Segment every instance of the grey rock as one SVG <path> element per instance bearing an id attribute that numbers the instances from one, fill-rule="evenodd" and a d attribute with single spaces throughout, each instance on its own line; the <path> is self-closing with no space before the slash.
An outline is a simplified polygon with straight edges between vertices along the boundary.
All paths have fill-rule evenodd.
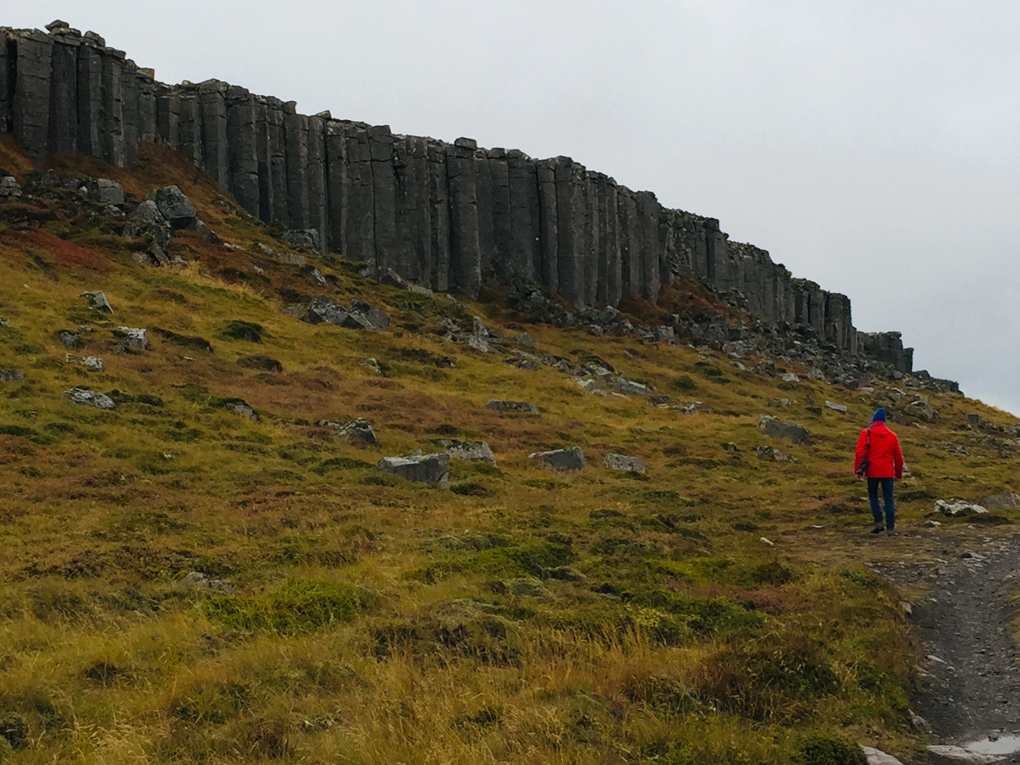
<path id="1" fill-rule="evenodd" d="M 376 464 L 379 471 L 394 474 L 411 481 L 428 483 L 446 488 L 449 484 L 449 454 L 424 454 L 407 457 L 385 457 Z"/>
<path id="2" fill-rule="evenodd" d="M 553 597 L 553 593 L 537 579 L 528 577 L 526 578 L 518 578 L 505 582 L 508 593 L 516 597 L 531 597 L 535 598 L 548 599 Z"/>
<path id="3" fill-rule="evenodd" d="M 223 240 L 210 229 L 204 222 L 197 218 L 194 218 L 189 225 L 186 226 L 187 230 L 192 231 L 204 240 L 213 244 L 222 244 Z"/>
<path id="4" fill-rule="evenodd" d="M 964 502 L 949 502 L 941 499 L 936 501 L 936 511 L 944 516 L 953 517 L 963 517 L 973 515 L 985 514 L 989 511 L 981 505 Z"/>
<path id="5" fill-rule="evenodd" d="M 900 760 L 877 749 L 869 747 L 861 747 L 867 760 L 868 765 L 904 765 Z"/>
<path id="6" fill-rule="evenodd" d="M 238 359 L 237 364 L 244 368 L 264 371 L 269 372 L 283 372 L 282 362 L 272 357 L 265 355 L 253 355 L 244 357 Z"/>
<path id="7" fill-rule="evenodd" d="M 366 359 L 360 359 L 358 363 L 361 366 L 367 367 L 380 376 L 384 374 L 382 367 L 375 358 L 368 358 Z"/>
<path id="8" fill-rule="evenodd" d="M 785 439 L 796 445 L 806 444 L 809 439 L 809 432 L 801 426 L 796 424 L 783 422 L 776 418 L 763 414 L 759 419 L 758 430 L 768 437 Z"/>
<path id="9" fill-rule="evenodd" d="M 491 411 L 508 412 L 514 412 L 526 414 L 539 414 L 539 410 L 535 405 L 525 402 L 506 401 L 491 399 L 486 403 L 486 409 Z"/>
<path id="10" fill-rule="evenodd" d="M 260 418 L 251 406 L 241 399 L 234 399 L 224 402 L 221 406 L 222 409 L 232 412 L 248 419 L 254 422 L 259 422 Z"/>
<path id="11" fill-rule="evenodd" d="M 968 413 L 966 416 L 968 423 L 969 424 L 975 427 L 979 426 L 983 423 L 983 419 L 981 415 L 977 413 Z"/>
<path id="12" fill-rule="evenodd" d="M 366 321 L 365 328 L 375 330 L 384 330 L 389 327 L 390 321 L 387 315 L 380 310 L 363 301 L 357 300 L 352 300 L 350 312 L 352 316 L 363 318 Z"/>
<path id="13" fill-rule="evenodd" d="M 169 186 L 151 191 L 143 200 L 154 202 L 160 214 L 170 225 L 174 229 L 185 229 L 192 223 L 196 215 L 195 207 L 187 196 L 176 186 Z"/>
<path id="14" fill-rule="evenodd" d="M 308 273 L 312 280 L 319 286 L 324 288 L 329 286 L 327 281 L 320 271 L 316 268 L 312 268 Z"/>
<path id="15" fill-rule="evenodd" d="M 635 395 L 646 397 L 651 397 L 657 395 L 655 391 L 650 387 L 643 384 L 621 378 L 617 381 L 620 392 L 624 394 Z"/>
<path id="16" fill-rule="evenodd" d="M 796 374 L 792 373 L 786 373 L 781 375 L 781 381 L 789 383 L 798 383 L 800 380 Z"/>
<path id="17" fill-rule="evenodd" d="M 937 758 L 941 758 L 942 762 L 961 763 L 968 765 L 989 765 L 1005 761 L 1003 756 L 980 753 L 963 747 L 952 745 L 930 745 L 928 749 L 929 754 Z"/>
<path id="18" fill-rule="evenodd" d="M 99 311 L 112 314 L 113 310 L 105 295 L 102 291 L 88 291 L 80 294 L 80 297 L 84 297 L 87 301 L 90 307 Z"/>
<path id="19" fill-rule="evenodd" d="M 10 176 L 5 176 L 0 179 L 0 199 L 9 198 L 20 198 L 23 193 L 21 188 L 16 179 Z"/>
<path id="20" fill-rule="evenodd" d="M 597 381 L 592 378 L 583 378 L 575 381 L 582 389 L 594 395 L 605 396 L 607 395 L 605 391 L 601 389 Z"/>
<path id="21" fill-rule="evenodd" d="M 756 456 L 760 461 L 783 462 L 795 463 L 799 461 L 791 455 L 787 454 L 776 448 L 775 447 L 756 447 Z"/>
<path id="22" fill-rule="evenodd" d="M 824 407 L 842 414 L 846 414 L 848 410 L 846 406 L 834 403 L 830 401 L 824 401 Z"/>
<path id="23" fill-rule="evenodd" d="M 88 199 L 112 206 L 119 207 L 125 204 L 125 195 L 122 187 L 115 181 L 103 178 L 90 178 L 84 180 L 80 187 L 80 192 Z"/>
<path id="24" fill-rule="evenodd" d="M 118 328 L 114 334 L 121 340 L 119 347 L 126 350 L 139 351 L 147 350 L 149 342 L 146 329 L 123 327 Z"/>
<path id="25" fill-rule="evenodd" d="M 211 578 L 206 575 L 196 571 L 191 571 L 184 577 L 176 582 L 174 585 L 181 588 L 202 590 L 219 594 L 233 594 L 235 591 L 234 587 L 218 579 Z"/>
<path id="26" fill-rule="evenodd" d="M 636 457 L 610 453 L 605 456 L 604 461 L 605 467 L 611 470 L 623 472 L 640 473 L 645 473 L 646 469 L 645 465 L 642 460 Z"/>
<path id="27" fill-rule="evenodd" d="M 172 240 L 172 229 L 165 217 L 161 214 L 155 201 L 148 199 L 142 201 L 130 214 L 124 230 L 125 236 L 138 239 L 147 234 L 157 246 L 163 250 L 169 247 Z"/>
<path id="28" fill-rule="evenodd" d="M 694 414 L 699 412 L 710 413 L 712 410 L 710 406 L 700 401 L 690 401 L 682 404 L 680 408 L 683 414 Z"/>
<path id="29" fill-rule="evenodd" d="M 496 457 L 486 442 L 480 441 L 474 442 L 452 441 L 442 441 L 445 451 L 453 459 L 468 462 L 481 462 L 496 465 Z"/>
<path id="30" fill-rule="evenodd" d="M 0 382 L 21 382 L 25 380 L 25 375 L 23 371 L 12 369 L 0 369 Z"/>
<path id="31" fill-rule="evenodd" d="M 514 335 L 511 339 L 512 341 L 521 344 L 531 346 L 535 346 L 535 342 L 534 338 L 530 334 L 525 333 Z"/>
<path id="32" fill-rule="evenodd" d="M 280 252 L 275 254 L 275 261 L 288 265 L 302 266 L 306 264 L 307 260 L 303 255 L 287 252 Z"/>
<path id="33" fill-rule="evenodd" d="M 325 296 L 318 296 L 313 299 L 303 320 L 308 323 L 314 324 L 327 323 L 342 326 L 347 321 L 349 313 L 342 305 Z"/>
<path id="34" fill-rule="evenodd" d="M 578 447 L 573 447 L 569 449 L 561 449 L 529 454 L 529 458 L 536 466 L 561 472 L 575 472 L 583 470 L 587 467 L 582 449 Z"/>
<path id="35" fill-rule="evenodd" d="M 78 333 L 73 332 L 66 330 L 59 331 L 59 338 L 64 346 L 69 349 L 76 347 L 80 341 L 80 337 Z"/>
<path id="36" fill-rule="evenodd" d="M 67 353 L 65 356 L 65 362 L 82 367 L 89 371 L 99 372 L 104 371 L 105 365 L 101 358 L 92 356 L 86 357 L 82 357 Z"/>
<path id="37" fill-rule="evenodd" d="M 481 353 L 489 353 L 489 345 L 487 339 L 476 334 L 473 335 L 469 336 L 466 342 L 469 347 Z"/>
<path id="38" fill-rule="evenodd" d="M 293 246 L 300 247 L 317 252 L 321 250 L 321 242 L 319 230 L 314 229 L 291 229 L 283 232 L 279 237 Z"/>
<path id="39" fill-rule="evenodd" d="M 78 405 L 93 406 L 100 409 L 109 410 L 115 409 L 116 405 L 112 398 L 102 393 L 93 391 L 87 388 L 76 387 L 66 391 L 61 395 L 66 399 Z"/>
<path id="40" fill-rule="evenodd" d="M 8 320 L 4 318 L 0 318 L 0 328 L 11 328 L 13 327 L 12 323 Z"/>
<path id="41" fill-rule="evenodd" d="M 358 418 L 339 427 L 337 432 L 339 438 L 352 442 L 372 446 L 378 446 L 378 440 L 373 428 L 369 422 L 362 418 Z"/>
<path id="42" fill-rule="evenodd" d="M 790 406 L 791 404 L 790 400 L 786 398 L 782 398 L 769 401 L 769 406 L 777 408 L 785 408 Z"/>
<path id="43" fill-rule="evenodd" d="M 1004 491 L 986 497 L 980 501 L 979 505 L 990 511 L 1013 511 L 1020 510 L 1020 495 L 1010 491 Z"/>

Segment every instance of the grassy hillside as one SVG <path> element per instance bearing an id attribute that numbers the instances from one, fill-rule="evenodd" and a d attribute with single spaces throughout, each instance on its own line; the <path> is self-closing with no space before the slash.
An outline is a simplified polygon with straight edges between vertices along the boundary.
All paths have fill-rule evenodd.
<path id="1" fill-rule="evenodd" d="M 418 295 L 370 281 L 344 260 L 289 265 L 255 247 L 292 252 L 251 219 L 204 173 L 166 150 L 148 146 L 132 174 L 87 159 L 55 163 L 58 175 L 113 177 L 135 203 L 152 188 L 177 183 L 226 245 L 179 233 L 171 250 L 190 264 L 179 270 L 139 266 L 117 220 L 69 190 L 0 204 L 0 341 L 0 369 L 22 370 L 26 379 L 0 385 L 0 726 L 26 724 L 24 746 L 7 756 L 11 762 L 142 763 L 335 762 L 350 763 L 824 763 L 820 751 L 844 737 L 908 757 L 920 750 L 907 705 L 916 677 L 915 648 L 899 594 L 868 570 L 869 563 L 937 555 L 940 530 L 920 527 L 937 498 L 977 499 L 1015 486 L 1016 418 L 958 395 L 921 392 L 938 417 L 898 427 L 911 473 L 899 487 L 901 537 L 872 539 L 863 487 L 850 476 L 850 454 L 858 431 L 879 404 L 902 410 L 901 383 L 876 380 L 867 394 L 808 380 L 790 384 L 756 371 L 766 360 L 745 359 L 743 372 L 720 353 L 527 324 L 494 292 L 482 303 Z M 375 470 L 380 457 L 441 450 L 444 439 L 486 440 L 498 466 L 452 462 L 450 489 L 411 483 Z M 581 362 L 593 356 L 671 399 L 590 394 L 553 366 L 524 370 L 506 362 L 514 349 Z M 295 307 L 318 294 L 368 301 L 390 315 L 389 331 L 363 332 L 301 322 Z M 469 329 L 475 315 L 508 338 L 527 331 L 536 346 L 507 342 L 488 355 L 442 339 L 451 320 Z M 563 475 L 533 467 L 529 452 L 582 446 L 589 468 Z M 809 446 L 770 441 L 755 428 L 762 413 L 801 424 L 813 434 Z M 360 418 L 372 423 L 381 447 L 355 446 L 314 423 Z M 76 385 L 111 394 L 119 404 L 111 411 L 76 405 L 60 395 Z M 101 373 L 67 361 L 58 332 L 89 326 L 72 355 L 102 357 Z M 601 461 L 610 452 L 639 456 L 649 468 L 644 476 L 609 471 Z M 148 351 L 117 350 L 120 326 L 149 329 Z M 31 168 L 8 142 L 0 144 L 0 165 L 24 182 Z M 534 402 L 538 416 L 488 411 L 489 398 Z M 757 459 L 756 447 L 776 446 L 799 461 L 781 464 Z M 279 361 L 283 371 L 254 370 L 237 362 L 259 354 Z M 98 313 L 79 294 L 104 290 L 115 313 Z M 181 584 L 191 571 L 226 584 L 211 590 Z M 238 398 L 258 412 L 257 423 L 223 407 Z M 685 415 L 679 405 L 693 400 L 709 408 Z M 847 415 L 822 407 L 825 400 L 847 405 Z"/>

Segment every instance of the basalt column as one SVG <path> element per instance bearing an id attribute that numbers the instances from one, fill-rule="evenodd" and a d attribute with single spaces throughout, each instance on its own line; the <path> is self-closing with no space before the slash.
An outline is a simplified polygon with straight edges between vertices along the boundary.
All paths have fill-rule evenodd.
<path id="1" fill-rule="evenodd" d="M 448 148 L 447 167 L 450 201 L 450 283 L 474 299 L 478 296 L 482 277 L 475 161 L 476 143 L 469 139 L 458 139 L 454 146 Z"/>
<path id="2" fill-rule="evenodd" d="M 558 238 L 557 255 L 559 293 L 574 304 L 583 304 L 585 292 L 584 233 L 584 220 L 586 212 L 586 170 L 568 157 L 559 157 L 554 160 L 557 209 Z"/>
<path id="3" fill-rule="evenodd" d="M 554 292 L 559 290 L 559 257 L 558 253 L 559 239 L 558 207 L 556 181 L 556 160 L 544 160 L 537 162 L 536 173 L 539 191 L 540 241 L 541 262 L 536 271 L 536 279 Z"/>
<path id="4" fill-rule="evenodd" d="M 600 233 L 596 173 L 585 171 L 581 189 L 583 196 L 582 216 L 580 221 L 581 227 L 581 248 L 583 267 L 582 291 L 577 305 L 589 305 L 596 301 L 599 277 L 599 249 Z"/>
<path id="5" fill-rule="evenodd" d="M 123 78 L 124 53 L 107 48 L 101 53 L 102 67 L 102 124 L 100 138 L 103 159 L 109 163 L 122 168 L 126 163 L 126 155 L 124 135 Z"/>
<path id="6" fill-rule="evenodd" d="M 368 138 L 371 163 L 374 209 L 375 239 L 375 267 L 380 270 L 388 268 L 399 268 L 398 248 L 396 229 L 396 184 L 393 159 L 394 138 L 388 126 L 373 126 L 368 129 Z"/>
<path id="7" fill-rule="evenodd" d="M 309 203 L 307 125 L 308 117 L 296 113 L 296 102 L 289 102 L 284 105 L 284 134 L 287 186 L 287 213 L 283 223 L 290 229 L 308 229 L 310 225 Z"/>
<path id="8" fill-rule="evenodd" d="M 45 158 L 49 145 L 51 97 L 50 92 L 53 45 L 51 38 L 44 33 L 33 30 L 19 33 L 15 38 L 16 57 L 14 61 L 13 130 L 15 140 L 29 158 L 39 162 Z M 8 46 L 9 55 L 12 48 Z"/>
<path id="9" fill-rule="evenodd" d="M 327 183 L 327 171 L 325 143 L 325 119 L 321 116 L 308 117 L 307 125 L 308 133 L 307 143 L 308 147 L 308 170 L 309 228 L 317 232 L 320 250 L 327 250 L 328 234 L 328 209 L 329 201 Z"/>
<path id="10" fill-rule="evenodd" d="M 363 262 L 374 269 L 376 265 L 375 252 L 375 221 L 374 184 L 372 168 L 372 158 L 367 125 L 359 123 L 342 123 L 335 128 L 342 131 L 346 155 L 346 170 L 340 202 L 343 219 L 341 228 L 344 245 L 342 252 L 350 259 Z M 337 198 L 333 196 L 333 205 L 337 205 Z"/>
<path id="11" fill-rule="evenodd" d="M 139 69 L 136 74 L 136 78 L 138 93 L 138 136 L 139 140 L 150 143 L 156 140 L 158 133 L 157 123 L 158 117 L 158 109 L 156 99 L 156 84 L 152 70 L 145 70 Z"/>
<path id="12" fill-rule="evenodd" d="M 396 190 L 396 214 L 398 250 L 400 266 L 399 272 L 405 277 L 421 283 L 430 284 L 432 269 L 432 242 L 428 150 L 426 138 L 402 137 L 394 143 L 394 163 Z"/>
<path id="13" fill-rule="evenodd" d="M 202 135 L 202 128 L 197 87 L 189 85 L 181 88 L 179 96 L 179 150 L 194 163 L 200 166 L 204 166 Z"/>
<path id="14" fill-rule="evenodd" d="M 59 35 L 54 35 L 50 92 L 50 150 L 69 157 L 77 156 L 78 151 L 78 50 L 81 45 L 80 33 L 65 28 Z"/>
<path id="15" fill-rule="evenodd" d="M 429 217 L 431 240 L 431 274 L 422 274 L 423 279 L 428 279 L 433 289 L 441 291 L 449 290 L 450 283 L 451 259 L 451 232 L 450 215 L 451 205 L 449 193 L 446 146 L 435 141 L 427 140 L 426 144 L 428 171 Z"/>
<path id="16" fill-rule="evenodd" d="M 262 211 L 260 197 L 255 110 L 255 101 L 250 92 L 243 88 L 231 86 L 226 93 L 227 132 L 228 140 L 228 176 L 230 180 L 229 190 L 248 213 L 258 217 Z"/>
<path id="17" fill-rule="evenodd" d="M 596 293 L 596 301 L 602 305 L 616 305 L 623 296 L 622 260 L 619 236 L 619 222 L 617 206 L 617 185 L 614 179 L 603 175 L 597 175 L 595 183 L 599 232 L 598 253 L 598 269 L 599 275 Z"/>
<path id="18" fill-rule="evenodd" d="M 123 61 L 121 81 L 123 105 L 123 118 L 124 166 L 133 167 L 137 162 L 137 155 L 140 132 L 139 90 L 137 76 L 137 69 L 132 61 Z"/>
<path id="19" fill-rule="evenodd" d="M 15 45 L 4 31 L 0 31 L 0 136 L 10 133 L 13 128 L 11 124 L 11 107 L 10 100 L 12 95 L 9 81 L 14 61 L 9 59 L 8 52 L 9 45 L 12 51 L 16 50 Z"/>
<path id="20" fill-rule="evenodd" d="M 265 208 L 262 219 L 268 222 L 286 222 L 288 215 L 287 195 L 288 191 L 286 164 L 284 117 L 284 103 L 276 98 L 268 97 L 264 99 L 264 122 L 259 125 L 259 153 L 260 205 Z"/>
<path id="21" fill-rule="evenodd" d="M 156 128 L 158 136 L 171 148 L 178 149 L 180 145 L 180 98 L 174 90 L 159 83 L 156 88 Z"/>
<path id="22" fill-rule="evenodd" d="M 201 130 L 202 153 L 204 160 L 204 167 L 226 188 L 230 188 L 226 94 L 228 87 L 226 83 L 216 80 L 210 80 L 200 84 L 198 98 Z"/>
<path id="23" fill-rule="evenodd" d="M 489 185 L 491 197 L 493 248 L 491 259 L 491 266 L 497 280 L 501 283 L 507 283 L 513 272 L 509 256 L 511 244 L 511 208 L 509 174 L 506 151 L 500 148 L 487 151 L 489 175 Z"/>
<path id="24" fill-rule="evenodd" d="M 857 334 L 852 325 L 850 300 L 847 296 L 837 293 L 826 293 L 826 307 L 825 334 L 826 340 L 832 343 L 842 350 L 854 354 L 857 350 Z"/>
<path id="25" fill-rule="evenodd" d="M 101 53 L 104 44 L 93 36 L 86 34 L 78 50 L 77 69 L 77 112 L 78 116 L 77 137 L 78 151 L 88 156 L 102 156 L 101 134 L 103 102 L 103 67 Z"/>
<path id="26" fill-rule="evenodd" d="M 617 192 L 619 237 L 621 256 L 621 282 L 623 294 L 632 293 L 640 294 L 642 281 L 641 276 L 641 261 L 640 226 L 635 193 L 628 189 L 620 188 Z"/>
<path id="27" fill-rule="evenodd" d="M 510 208 L 510 236 L 507 255 L 509 269 L 511 273 L 529 280 L 534 280 L 541 271 L 541 217 L 536 164 L 532 159 L 519 150 L 512 150 L 507 153 L 507 161 Z"/>

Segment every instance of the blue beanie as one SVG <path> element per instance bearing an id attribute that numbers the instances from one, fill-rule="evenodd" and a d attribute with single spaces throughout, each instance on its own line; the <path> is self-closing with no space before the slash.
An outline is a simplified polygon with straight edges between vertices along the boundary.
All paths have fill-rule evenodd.
<path id="1" fill-rule="evenodd" d="M 880 407 L 874 413 L 872 419 L 873 423 L 878 421 L 885 422 L 887 419 L 887 414 L 885 409 Z"/>

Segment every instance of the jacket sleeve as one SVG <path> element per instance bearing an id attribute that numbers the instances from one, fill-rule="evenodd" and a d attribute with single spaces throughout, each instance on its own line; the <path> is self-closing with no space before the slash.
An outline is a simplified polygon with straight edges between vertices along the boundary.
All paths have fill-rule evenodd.
<path id="1" fill-rule="evenodd" d="M 893 447 L 893 453 L 895 478 L 900 481 L 903 477 L 904 461 L 898 437 L 894 436 Z"/>
<path id="2" fill-rule="evenodd" d="M 865 456 L 866 446 L 867 440 L 866 435 L 867 431 L 861 431 L 855 451 L 855 456 L 853 469 L 853 473 L 856 474 Z"/>

